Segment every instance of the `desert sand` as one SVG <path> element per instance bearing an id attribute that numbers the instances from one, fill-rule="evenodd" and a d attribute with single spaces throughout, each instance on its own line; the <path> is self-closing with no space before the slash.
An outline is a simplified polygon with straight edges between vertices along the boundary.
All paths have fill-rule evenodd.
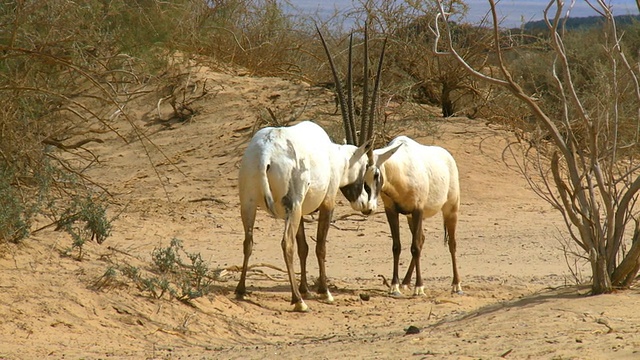
<path id="1" fill-rule="evenodd" d="M 506 166 L 501 155 L 511 135 L 499 127 L 478 119 L 437 117 L 437 109 L 424 107 L 426 127 L 407 124 L 397 130 L 426 144 L 443 145 L 457 158 L 461 180 L 462 204 L 458 227 L 458 259 L 464 295 L 450 294 L 451 263 L 439 215 L 425 221 L 426 241 L 422 259 L 426 290 L 425 297 L 389 297 L 383 277 L 389 279 L 392 271 L 391 239 L 382 208 L 367 218 L 354 213 L 340 194 L 328 241 L 327 270 L 335 303 L 308 300 L 310 313 L 292 313 L 289 284 L 277 269 L 259 267 L 268 277 L 255 273 L 248 279 L 249 301 L 237 301 L 233 292 L 240 274 L 232 269 L 242 264 L 242 230 L 236 184 L 239 161 L 257 120 L 265 117 L 266 106 L 284 119 L 317 119 L 321 124 L 339 123 L 330 91 L 300 82 L 250 76 L 241 72 L 201 66 L 192 69 L 194 79 L 209 92 L 191 105 L 197 113 L 187 121 L 170 120 L 170 107 L 164 102 L 158 115 L 156 104 L 161 95 L 153 92 L 128 108 L 131 122 L 121 117 L 114 125 L 129 143 L 109 132 L 100 136 L 104 142 L 85 145 L 101 162 L 85 173 L 111 193 L 109 215 L 114 218 L 112 235 L 102 244 L 85 243 L 82 262 L 64 253 L 72 245 L 69 236 L 50 227 L 36 233 L 18 245 L 5 244 L 0 247 L 0 359 L 339 359 L 346 358 L 379 359 L 640 359 L 640 293 L 637 288 L 601 296 L 589 296 L 589 285 L 577 285 L 569 267 L 579 270 L 579 279 L 589 282 L 589 267 L 582 261 L 566 260 L 561 246 L 569 239 L 558 212 L 534 194 L 521 174 Z M 227 273 L 214 283 L 214 292 L 185 304 L 167 296 L 154 300 L 121 275 L 108 286 L 95 286 L 109 268 L 126 263 L 149 268 L 152 249 L 167 246 L 173 237 L 181 240 L 186 250 L 200 253 L 212 269 L 227 269 Z M 256 225 L 254 250 L 250 263 L 284 267 L 280 242 L 284 223 L 259 212 Z M 402 220 L 402 274 L 410 262 L 408 227 Z M 312 283 L 318 272 L 311 238 L 312 250 L 309 257 L 309 273 Z M 308 216 L 307 237 L 315 238 L 315 220 Z M 421 330 L 416 334 L 405 334 L 410 325 Z M 139 142 L 131 124 L 138 128 L 144 139 Z M 43 217 L 33 228 L 48 224 Z"/>

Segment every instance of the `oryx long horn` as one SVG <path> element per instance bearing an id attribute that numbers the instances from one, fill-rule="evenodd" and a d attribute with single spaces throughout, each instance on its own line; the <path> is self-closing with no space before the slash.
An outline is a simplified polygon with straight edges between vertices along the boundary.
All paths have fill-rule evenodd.
<path id="1" fill-rule="evenodd" d="M 367 131 L 367 139 L 371 139 L 373 136 L 373 132 L 374 118 L 377 102 L 380 81 L 383 63 L 387 41 L 387 38 L 385 38 L 383 44 L 378 64 L 377 72 L 375 77 L 373 93 L 372 92 L 369 114 L 369 123 Z M 365 109 L 362 110 L 365 111 Z"/>
<path id="2" fill-rule="evenodd" d="M 347 115 L 348 121 L 350 125 L 351 135 L 352 140 L 353 138 L 353 144 L 358 146 L 362 144 L 362 142 L 355 142 L 357 141 L 355 125 L 355 116 L 353 94 L 353 62 L 352 58 L 353 48 L 353 34 L 351 32 L 349 42 L 348 60 L 347 75 Z"/>
<path id="3" fill-rule="evenodd" d="M 369 68 L 368 45 L 368 22 L 369 21 L 365 22 L 364 41 L 364 46 L 363 51 L 364 55 L 363 68 L 363 98 L 361 115 L 360 132 L 359 144 L 363 144 L 367 139 L 368 133 L 367 126 L 368 122 L 367 120 L 368 112 L 366 109 L 368 108 L 369 76 Z"/>
<path id="4" fill-rule="evenodd" d="M 317 32 L 320 38 L 329 62 L 335 83 L 336 93 L 341 110 L 347 144 L 355 145 L 356 139 L 352 136 L 355 132 L 353 121 L 353 118 L 350 114 L 345 99 L 342 83 L 338 75 L 331 53 L 325 40 L 318 26 L 316 25 Z"/>

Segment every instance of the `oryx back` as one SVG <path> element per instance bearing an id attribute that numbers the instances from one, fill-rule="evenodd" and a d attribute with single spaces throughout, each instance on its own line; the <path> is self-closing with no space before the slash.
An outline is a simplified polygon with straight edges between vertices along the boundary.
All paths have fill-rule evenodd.
<path id="1" fill-rule="evenodd" d="M 391 198 L 401 213 L 408 213 L 419 208 L 423 209 L 425 217 L 432 217 L 444 207 L 459 207 L 459 194 L 458 171 L 454 158 L 447 150 L 438 146 L 425 146 L 405 136 L 399 136 L 389 143 L 388 147 L 392 147 L 402 143 L 395 155 L 383 164 L 386 182 L 390 185 L 387 196 Z"/>
<path id="2" fill-rule="evenodd" d="M 319 126 L 310 122 L 304 122 L 291 127 L 270 127 L 259 130 L 253 137 L 246 150 L 241 163 L 239 178 L 240 205 L 261 207 L 277 218 L 285 219 L 293 206 L 301 206 L 302 213 L 306 214 L 316 210 L 326 196 L 330 181 L 328 174 L 317 174 L 330 169 L 330 155 L 332 145 L 328 136 Z"/>

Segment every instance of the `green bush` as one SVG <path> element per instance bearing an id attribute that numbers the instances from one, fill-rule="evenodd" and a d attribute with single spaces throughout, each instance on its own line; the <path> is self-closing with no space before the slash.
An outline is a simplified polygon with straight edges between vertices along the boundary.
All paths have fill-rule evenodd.
<path id="1" fill-rule="evenodd" d="M 191 253 L 184 250 L 181 240 L 174 238 L 167 247 L 155 247 L 151 254 L 151 265 L 148 271 L 142 271 L 137 267 L 128 264 L 124 264 L 117 267 L 121 274 L 133 282 L 140 291 L 155 299 L 159 299 L 167 295 L 171 298 L 187 303 L 191 300 L 210 294 L 213 290 L 212 282 L 217 278 L 215 273 L 203 259 L 199 253 Z M 95 282 L 97 288 L 102 288 L 108 273 L 106 273 Z M 184 262 L 181 256 L 186 256 L 189 260 Z"/>
<path id="2" fill-rule="evenodd" d="M 26 2 L 9 2 L 0 6 L 0 100 L 0 127 L 2 131 L 0 142 L 0 203 L 4 207 L 0 216 L 0 242 L 16 241 L 28 235 L 32 216 L 38 212 L 68 216 L 69 212 L 48 208 L 61 203 L 76 202 L 80 215 L 61 221 L 74 239 L 74 248 L 80 249 L 87 236 L 69 225 L 75 221 L 84 222 L 92 236 L 101 242 L 108 231 L 107 224 L 95 218 L 104 210 L 74 198 L 89 193 L 82 174 L 90 164 L 75 151 L 88 142 L 99 141 L 89 129 L 124 131 L 121 126 L 114 126 L 113 122 L 129 118 L 113 116 L 116 110 L 126 108 L 127 103 L 148 92 L 149 82 L 168 69 L 170 53 L 177 50 L 190 54 L 208 55 L 219 61 L 244 66 L 256 74 L 300 74 L 296 64 L 302 53 L 298 49 L 309 39 L 299 40 L 300 31 L 294 31 L 292 19 L 283 12 L 278 2 L 270 0 L 232 1 L 181 0 L 175 1 L 143 0 L 82 0 L 76 1 L 45 0 Z M 116 133 L 124 140 L 125 134 Z"/>
<path id="3" fill-rule="evenodd" d="M 101 203 L 98 199 L 94 199 L 90 197 L 75 197 L 68 208 L 64 212 L 58 222 L 57 228 L 66 231 L 72 238 L 72 246 L 69 251 L 76 249 L 78 250 L 78 259 L 81 259 L 83 254 L 83 246 L 86 242 L 95 240 L 99 245 L 111 234 L 111 224 L 114 219 L 108 220 L 106 214 L 106 206 Z"/>
<path id="4" fill-rule="evenodd" d="M 47 0 L 35 2 L 11 2 L 0 6 L 0 101 L 3 105 L 0 111 L 0 127 L 2 131 L 0 142 L 0 201 L 3 210 L 0 216 L 0 242 L 18 240 L 28 235 L 32 217 L 37 213 L 70 215 L 69 211 L 75 214 L 71 219 L 57 218 L 74 239 L 74 248 L 81 248 L 86 236 L 82 231 L 88 231 L 90 237 L 102 242 L 109 231 L 108 223 L 102 218 L 104 210 L 101 206 L 78 198 L 90 192 L 81 174 L 89 164 L 75 150 L 88 142 L 99 141 L 88 128 L 116 131 L 112 124 L 114 111 L 136 97 L 136 90 L 150 70 L 154 70 L 166 63 L 164 51 L 159 51 L 172 33 L 165 20 L 170 13 L 157 1 L 76 1 Z M 76 208 L 68 211 L 58 210 L 60 203 L 72 203 Z M 77 221 L 84 222 L 83 228 L 75 228 L 71 224 Z M 89 135 L 79 136 L 73 133 L 84 133 Z"/>
<path id="5" fill-rule="evenodd" d="M 11 183 L 12 177 L 8 170 L 0 166 L 0 242 L 17 242 L 28 236 L 30 223 L 31 223 L 30 212 L 26 210 L 26 206 L 20 196 L 18 191 Z"/>

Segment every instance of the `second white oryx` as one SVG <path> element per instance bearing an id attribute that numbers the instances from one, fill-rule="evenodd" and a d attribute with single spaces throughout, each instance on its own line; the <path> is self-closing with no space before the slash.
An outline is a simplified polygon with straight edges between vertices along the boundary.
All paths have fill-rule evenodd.
<path id="1" fill-rule="evenodd" d="M 352 106 L 349 111 L 343 106 L 342 115 L 349 144 L 343 145 L 332 143 L 329 137 L 321 127 L 308 121 L 289 127 L 270 127 L 259 130 L 251 140 L 242 158 L 239 175 L 239 190 L 242 220 L 245 234 L 243 246 L 244 259 L 241 277 L 235 291 L 240 299 L 246 295 L 245 281 L 253 244 L 253 231 L 257 208 L 262 208 L 274 217 L 285 220 L 284 232 L 281 243 L 292 292 L 291 302 L 294 306 L 294 311 L 305 311 L 309 309 L 302 298 L 309 292 L 306 276 L 306 262 L 308 247 L 305 237 L 302 216 L 319 210 L 316 251 L 319 266 L 318 293 L 327 301 L 333 300 L 328 288 L 325 266 L 326 240 L 338 190 L 342 192 L 353 208 L 366 214 L 371 212 L 369 199 L 372 195 L 364 185 L 365 170 L 372 165 L 369 137 L 362 137 L 360 146 L 354 145 L 355 131 Z M 297 244 L 301 270 L 300 285 L 297 289 L 293 264 L 294 238 Z M 370 102 L 372 109 L 375 105 L 375 88 Z M 341 97 L 341 87 L 338 81 L 336 85 Z M 396 149 L 390 148 L 387 153 L 392 153 Z M 381 152 L 380 157 L 389 157 Z M 379 69 L 382 62 L 381 54 Z"/>
<path id="2" fill-rule="evenodd" d="M 453 269 L 452 292 L 462 293 L 456 260 L 456 227 L 460 202 L 460 195 L 458 169 L 453 156 L 444 148 L 436 146 L 425 146 L 405 136 L 399 136 L 391 141 L 388 146 L 374 151 L 373 166 L 368 167 L 365 177 L 365 187 L 369 187 L 374 195 L 379 193 L 382 198 L 392 238 L 393 264 L 393 275 L 390 292 L 393 295 L 400 295 L 398 266 L 401 249 L 399 226 L 399 214 L 406 215 L 412 235 L 411 253 L 412 259 L 406 274 L 402 282 L 402 286 L 409 286 L 414 268 L 417 276 L 413 295 L 424 295 L 424 287 L 421 275 L 420 257 L 424 241 L 423 220 L 442 212 L 444 222 L 445 242 L 449 248 Z M 374 196 L 370 198 L 371 204 L 365 208 L 374 208 L 378 198 Z M 392 157 L 388 158 L 389 149 L 398 149 Z"/>

